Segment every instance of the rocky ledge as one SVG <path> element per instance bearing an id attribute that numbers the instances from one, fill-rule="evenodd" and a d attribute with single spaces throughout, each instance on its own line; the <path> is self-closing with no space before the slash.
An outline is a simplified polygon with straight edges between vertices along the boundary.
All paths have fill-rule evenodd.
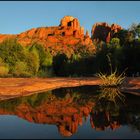
<path id="1" fill-rule="evenodd" d="M 100 85 L 102 81 L 100 79 L 96 78 L 89 78 L 82 77 L 84 78 L 0 78 L 0 99 L 3 100 L 8 98 L 12 98 L 20 96 L 27 96 L 36 93 L 38 93 L 46 91 L 63 87 L 72 87 L 88 85 L 92 85 L 96 86 Z M 126 80 L 122 88 L 121 89 L 122 92 L 129 93 L 139 96 L 140 96 L 140 78 L 138 77 L 134 78 L 126 78 Z"/>

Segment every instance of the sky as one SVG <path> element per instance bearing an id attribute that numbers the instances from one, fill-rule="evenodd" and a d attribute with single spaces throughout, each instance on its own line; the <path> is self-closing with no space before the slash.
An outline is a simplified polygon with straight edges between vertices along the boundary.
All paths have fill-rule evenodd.
<path id="1" fill-rule="evenodd" d="M 32 28 L 40 27 L 53 26 L 58 26 L 62 18 L 67 15 L 70 15 L 74 17 L 78 18 L 81 26 L 84 26 L 86 32 L 87 29 L 88 30 L 90 34 L 93 24 L 97 22 L 106 22 L 110 24 L 115 23 L 120 25 L 125 29 L 129 28 L 132 23 L 140 23 L 140 1 L 86 1 L 0 1 L 0 33 L 5 34 L 17 34 L 23 32 Z"/>

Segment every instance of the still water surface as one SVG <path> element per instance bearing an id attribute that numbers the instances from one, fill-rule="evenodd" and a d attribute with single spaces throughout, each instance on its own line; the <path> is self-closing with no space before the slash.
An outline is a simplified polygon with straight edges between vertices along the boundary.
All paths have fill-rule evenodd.
<path id="1" fill-rule="evenodd" d="M 75 139 L 90 138 L 94 139 L 107 138 L 136 138 L 140 138 L 140 98 L 136 96 L 127 94 L 120 93 L 118 89 L 98 89 L 92 86 L 82 86 L 84 87 L 67 88 L 63 88 L 54 90 L 44 93 L 36 94 L 29 96 L 6 100 L 0 102 L 0 138 L 15 138 L 34 138 L 51 139 L 56 138 Z"/>

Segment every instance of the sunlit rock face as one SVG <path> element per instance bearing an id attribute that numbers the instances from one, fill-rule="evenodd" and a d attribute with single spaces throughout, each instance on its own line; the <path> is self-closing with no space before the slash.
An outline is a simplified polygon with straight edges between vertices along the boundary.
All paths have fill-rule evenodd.
<path id="1" fill-rule="evenodd" d="M 114 35 L 116 33 L 120 31 L 121 29 L 122 31 L 122 27 L 116 24 L 114 24 L 110 25 L 105 22 L 100 22 L 102 23 L 97 23 L 93 25 L 91 33 L 92 33 L 92 36 L 93 40 L 99 42 L 99 41 L 103 41 L 107 43 L 109 42 Z"/>
<path id="2" fill-rule="evenodd" d="M 65 48 L 67 51 L 70 47 L 68 46 L 74 47 L 78 44 L 88 46 L 95 51 L 95 46 L 94 46 L 90 37 L 91 36 L 84 35 L 84 27 L 81 27 L 80 24 L 79 20 L 77 18 L 70 16 L 64 16 L 61 20 L 59 26 L 44 27 L 34 28 L 31 29 L 16 35 L 4 35 L 0 34 L 0 42 L 9 37 L 9 38 L 13 37 L 17 39 L 18 42 L 24 46 L 28 46 L 33 44 L 34 43 L 38 43 L 44 45 L 44 47 L 48 48 L 48 47 L 57 52 L 58 51 L 60 50 L 65 51 Z"/>
<path id="3" fill-rule="evenodd" d="M 61 26 L 64 30 L 63 31 L 65 32 L 63 32 L 65 36 L 70 35 L 72 35 L 78 38 L 80 38 L 84 36 L 84 27 L 80 27 L 80 24 L 78 19 L 71 16 L 66 16 L 61 19 L 60 28 Z"/>

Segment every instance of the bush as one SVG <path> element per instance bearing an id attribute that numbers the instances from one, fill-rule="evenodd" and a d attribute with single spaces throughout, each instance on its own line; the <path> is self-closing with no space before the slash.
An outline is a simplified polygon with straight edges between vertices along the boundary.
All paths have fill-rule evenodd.
<path id="1" fill-rule="evenodd" d="M 109 75 L 101 73 L 98 73 L 97 76 L 98 77 L 102 80 L 102 82 L 101 86 L 110 86 L 108 87 L 113 86 L 118 86 L 122 84 L 125 78 L 123 75 L 124 74 L 118 75 L 117 76 L 116 71 L 114 72 Z"/>
<path id="2" fill-rule="evenodd" d="M 0 76 L 4 76 L 8 75 L 9 70 L 8 66 L 0 65 Z"/>
<path id="3" fill-rule="evenodd" d="M 38 53 L 32 52 L 31 52 L 27 54 L 26 58 L 25 62 L 26 61 L 28 69 L 27 67 L 27 71 L 29 72 L 33 75 L 37 75 L 39 68 L 40 65 L 39 61 L 40 63 L 39 58 L 37 54 Z"/>
<path id="4" fill-rule="evenodd" d="M 49 50 L 48 49 L 46 50 L 42 45 L 38 44 L 34 44 L 29 48 L 31 49 L 29 49 L 31 53 L 34 53 L 32 54 L 36 56 L 35 57 L 31 56 L 30 56 L 31 58 L 29 59 L 32 59 L 30 66 L 32 65 L 32 71 L 34 68 L 35 72 L 34 70 L 34 75 L 38 75 L 40 77 L 46 77 L 51 76 L 52 72 L 52 70 L 50 70 L 50 67 L 52 67 L 53 58 Z"/>
<path id="5" fill-rule="evenodd" d="M 117 68 L 113 73 L 112 68 L 111 60 L 108 54 L 107 56 L 108 60 L 111 71 L 111 73 L 109 75 L 101 73 L 101 72 L 96 74 L 96 76 L 100 78 L 102 81 L 101 87 L 102 86 L 110 86 L 108 87 L 113 86 L 118 86 L 122 84 L 125 78 L 126 77 L 122 75 L 125 73 L 123 73 L 119 75 L 117 75 Z"/>
<path id="6" fill-rule="evenodd" d="M 7 64 L 3 62 L 2 58 L 0 58 L 0 76 L 7 76 L 9 71 L 9 68 Z"/>
<path id="7" fill-rule="evenodd" d="M 14 76 L 21 77 L 31 77 L 32 76 L 31 73 L 28 72 L 28 67 L 26 62 L 18 61 L 20 62 L 16 62 L 15 67 L 13 73 Z"/>
<path id="8" fill-rule="evenodd" d="M 43 69 L 45 70 L 41 69 L 38 73 L 38 76 L 41 77 L 50 77 L 54 76 L 54 72 L 52 67 L 48 68 L 50 67 Z"/>

